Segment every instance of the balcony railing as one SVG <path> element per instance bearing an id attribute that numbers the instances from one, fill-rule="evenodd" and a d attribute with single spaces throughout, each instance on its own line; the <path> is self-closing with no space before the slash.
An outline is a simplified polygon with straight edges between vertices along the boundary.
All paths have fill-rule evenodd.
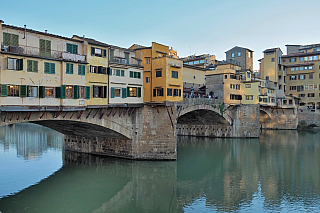
<path id="1" fill-rule="evenodd" d="M 62 51 L 50 50 L 42 49 L 35 47 L 27 46 L 23 45 L 15 46 L 5 46 L 2 42 L 1 47 L 1 51 L 11 53 L 34 56 L 41 57 L 57 59 L 63 59 L 71 61 L 80 62 L 86 62 L 86 57 L 85 55 L 75 54 L 67 52 Z"/>
<path id="2" fill-rule="evenodd" d="M 122 58 L 114 58 L 112 59 L 111 57 L 110 61 L 111 63 L 115 63 L 120 64 L 127 65 L 142 66 L 141 60 L 136 59 L 134 58 L 130 58 L 128 62 L 128 59 Z"/>

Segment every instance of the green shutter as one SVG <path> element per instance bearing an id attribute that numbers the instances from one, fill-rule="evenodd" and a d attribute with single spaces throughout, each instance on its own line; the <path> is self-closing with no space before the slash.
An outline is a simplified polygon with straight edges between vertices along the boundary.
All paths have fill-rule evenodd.
<path id="1" fill-rule="evenodd" d="M 78 75 L 85 75 L 85 65 L 80 65 L 79 63 L 78 68 Z"/>
<path id="2" fill-rule="evenodd" d="M 11 34 L 11 45 L 14 46 L 19 46 L 19 35 L 13 34 Z"/>
<path id="3" fill-rule="evenodd" d="M 130 97 L 130 87 L 127 87 L 127 97 Z"/>
<path id="4" fill-rule="evenodd" d="M 86 70 L 85 72 L 86 69 L 86 66 L 84 65 L 82 65 L 82 75 L 85 75 Z"/>
<path id="5" fill-rule="evenodd" d="M 45 40 L 45 56 L 47 57 L 51 57 L 51 41 L 49 40 Z"/>
<path id="6" fill-rule="evenodd" d="M 66 99 L 66 85 L 61 85 L 61 99 Z"/>
<path id="7" fill-rule="evenodd" d="M 69 74 L 70 74 L 70 66 L 71 64 L 70 63 L 66 63 L 66 73 Z"/>
<path id="8" fill-rule="evenodd" d="M 1 95 L 2 97 L 6 97 L 7 95 L 7 84 L 1 84 Z"/>
<path id="9" fill-rule="evenodd" d="M 73 50 L 72 45 L 73 44 L 67 43 L 66 46 L 66 51 L 70 53 L 72 53 Z"/>
<path id="10" fill-rule="evenodd" d="M 51 74 L 55 74 L 55 63 L 50 63 L 50 72 Z"/>
<path id="11" fill-rule="evenodd" d="M 25 85 L 20 85 L 20 97 L 27 97 L 27 86 Z"/>
<path id="12" fill-rule="evenodd" d="M 19 65 L 19 70 L 23 70 L 23 59 L 19 59 L 19 63 L 18 61 Z"/>
<path id="13" fill-rule="evenodd" d="M 130 71 L 130 78 L 134 78 L 134 72 L 132 71 Z"/>
<path id="14" fill-rule="evenodd" d="M 28 72 L 32 72 L 33 70 L 32 69 L 33 65 L 33 61 L 31 60 L 27 60 L 27 70 Z"/>
<path id="15" fill-rule="evenodd" d="M 86 94 L 86 99 L 90 99 L 90 86 L 86 86 L 86 92 L 85 90 Z"/>
<path id="16" fill-rule="evenodd" d="M 74 97 L 72 98 L 76 99 L 79 99 L 79 86 L 78 85 L 74 85 L 73 88 L 73 93 Z"/>
<path id="17" fill-rule="evenodd" d="M 124 77 L 125 75 L 125 71 L 123 70 L 121 70 L 121 76 Z"/>
<path id="18" fill-rule="evenodd" d="M 10 44 L 10 34 L 9 33 L 5 33 L 4 31 L 3 36 L 3 41 L 5 46 L 9 46 Z"/>
<path id="19" fill-rule="evenodd" d="M 45 40 L 41 39 L 39 39 L 39 46 L 40 56 L 45 56 Z"/>
<path id="20" fill-rule="evenodd" d="M 138 73 L 138 77 L 140 80 L 141 76 L 141 73 L 139 71 Z"/>
<path id="21" fill-rule="evenodd" d="M 93 47 L 91 47 L 91 55 L 94 56 L 95 54 L 95 48 Z"/>
<path id="22" fill-rule="evenodd" d="M 61 87 L 55 87 L 55 98 L 61 98 Z"/>
<path id="23" fill-rule="evenodd" d="M 71 53 L 78 54 L 78 45 L 73 45 L 73 49 L 72 47 L 73 51 L 73 52 Z"/>
<path id="24" fill-rule="evenodd" d="M 122 88 L 122 98 L 127 98 L 127 88 Z"/>
<path id="25" fill-rule="evenodd" d="M 110 61 L 113 61 L 114 57 L 114 50 L 112 49 L 110 49 Z"/>
<path id="26" fill-rule="evenodd" d="M 141 87 L 138 87 L 137 89 L 138 91 L 137 94 L 138 92 L 137 96 L 140 97 L 141 97 Z"/>
<path id="27" fill-rule="evenodd" d="M 153 97 L 156 97 L 156 89 L 153 89 Z"/>
<path id="28" fill-rule="evenodd" d="M 33 61 L 33 72 L 38 72 L 38 61 Z"/>
<path id="29" fill-rule="evenodd" d="M 45 87 L 43 86 L 39 86 L 39 98 L 44 98 L 45 96 Z"/>
<path id="30" fill-rule="evenodd" d="M 70 66 L 70 74 L 73 74 L 73 69 L 74 65 L 72 64 L 68 65 Z"/>
<path id="31" fill-rule="evenodd" d="M 106 58 L 106 51 L 107 50 L 103 49 L 103 57 Z"/>
<path id="32" fill-rule="evenodd" d="M 111 87 L 111 98 L 115 98 L 115 88 L 113 87 Z"/>
<path id="33" fill-rule="evenodd" d="M 129 64 L 129 53 L 125 53 L 126 63 L 127 64 Z"/>
<path id="34" fill-rule="evenodd" d="M 110 73 L 109 73 L 111 77 L 112 75 L 112 69 L 110 67 Z"/>

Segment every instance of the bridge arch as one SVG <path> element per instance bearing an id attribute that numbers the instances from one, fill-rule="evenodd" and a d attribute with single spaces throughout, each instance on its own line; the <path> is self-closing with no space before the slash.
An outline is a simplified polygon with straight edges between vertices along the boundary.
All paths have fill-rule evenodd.
<path id="1" fill-rule="evenodd" d="M 264 108 L 260 108 L 260 127 L 263 129 L 268 127 L 270 125 L 267 125 L 271 122 L 272 118 L 271 113 L 267 110 L 262 109 Z"/>

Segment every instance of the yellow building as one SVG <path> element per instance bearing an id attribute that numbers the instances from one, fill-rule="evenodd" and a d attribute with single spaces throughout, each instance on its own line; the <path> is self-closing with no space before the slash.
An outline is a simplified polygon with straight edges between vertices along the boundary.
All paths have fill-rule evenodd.
<path id="1" fill-rule="evenodd" d="M 56 35 L 45 32 L 41 32 L 25 28 L 7 25 L 1 23 L 0 28 L 0 36 L 1 46 L 0 59 L 1 71 L 0 75 L 1 87 L 1 97 L 0 99 L 2 107 L 7 106 L 23 105 L 25 107 L 33 106 L 44 107 L 58 106 L 63 107 L 86 106 L 85 99 L 85 70 L 87 66 L 86 58 L 83 46 L 83 42 L 77 40 Z"/>
<path id="2" fill-rule="evenodd" d="M 182 73 L 183 71 L 183 92 L 184 96 L 191 95 L 191 94 L 203 96 L 206 95 L 206 87 L 205 85 L 206 81 L 206 77 L 207 71 L 211 71 L 208 69 L 200 67 L 185 64 L 184 63 Z"/>
<path id="3" fill-rule="evenodd" d="M 103 106 L 107 106 L 109 103 L 108 99 L 109 95 L 108 84 L 109 80 L 109 76 L 107 72 L 108 65 L 109 59 L 108 60 L 109 45 L 95 40 L 93 39 L 81 37 L 74 35 L 73 38 L 79 40 L 83 41 L 87 58 L 87 62 L 89 63 L 88 68 L 86 74 L 86 94 L 90 97 L 86 101 L 87 106 L 90 108 L 94 108 Z"/>
<path id="4" fill-rule="evenodd" d="M 217 99 L 222 99 L 225 104 L 233 105 L 240 104 L 259 104 L 259 82 L 255 80 L 251 79 L 251 71 L 247 71 L 241 72 L 241 67 L 235 64 L 231 63 L 225 61 L 218 64 L 215 69 L 207 72 L 206 79 L 206 93 L 212 96 Z"/>
<path id="5" fill-rule="evenodd" d="M 144 102 L 169 102 L 182 101 L 183 86 L 182 61 L 169 56 L 169 48 L 170 47 L 153 42 L 151 47 L 145 47 L 135 44 L 130 47 L 130 49 L 135 50 L 136 58 L 142 60 L 142 65 L 144 68 L 144 74 L 143 72 L 144 80 L 143 88 L 144 92 Z"/>
<path id="6" fill-rule="evenodd" d="M 286 70 L 287 80 L 287 86 L 286 95 L 300 97 L 300 109 L 306 109 L 308 108 L 313 111 L 316 111 L 320 109 L 320 94 L 319 90 L 320 82 L 320 44 L 311 44 L 309 45 L 286 45 L 288 54 L 282 56 L 282 67 Z"/>

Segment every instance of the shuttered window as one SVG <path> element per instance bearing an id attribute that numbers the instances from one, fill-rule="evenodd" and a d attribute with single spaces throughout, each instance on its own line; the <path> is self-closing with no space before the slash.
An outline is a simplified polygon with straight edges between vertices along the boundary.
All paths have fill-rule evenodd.
<path id="1" fill-rule="evenodd" d="M 124 77 L 125 75 L 125 70 L 121 70 L 121 77 Z"/>
<path id="2" fill-rule="evenodd" d="M 127 98 L 127 88 L 122 88 L 122 98 Z"/>
<path id="3" fill-rule="evenodd" d="M 1 84 L 1 97 L 6 97 L 7 95 L 7 84 Z"/>
<path id="4" fill-rule="evenodd" d="M 55 87 L 55 98 L 61 98 L 61 87 Z"/>
<path id="5" fill-rule="evenodd" d="M 66 99 L 66 85 L 61 85 L 61 99 Z"/>
<path id="6" fill-rule="evenodd" d="M 55 74 L 55 63 L 53 63 L 45 62 L 44 65 L 44 73 L 51 74 Z"/>
<path id="7" fill-rule="evenodd" d="M 19 46 L 19 35 L 8 33 L 4 32 L 3 35 L 3 42 L 5 46 Z"/>
<path id="8" fill-rule="evenodd" d="M 139 72 L 130 71 L 130 78 L 141 78 L 141 73 Z"/>
<path id="9" fill-rule="evenodd" d="M 71 63 L 66 63 L 66 74 L 73 74 L 73 64 Z"/>
<path id="10" fill-rule="evenodd" d="M 38 72 L 38 61 L 31 60 L 27 60 L 27 71 L 30 72 Z"/>
<path id="11" fill-rule="evenodd" d="M 74 85 L 73 88 L 73 98 L 75 99 L 79 99 L 79 86 L 78 85 Z"/>
<path id="12" fill-rule="evenodd" d="M 90 86 L 86 86 L 85 93 L 86 93 L 86 97 L 84 98 L 89 99 L 90 99 Z"/>
<path id="13" fill-rule="evenodd" d="M 80 65 L 79 63 L 78 68 L 78 75 L 85 75 L 85 65 Z"/>
<path id="14" fill-rule="evenodd" d="M 138 89 L 137 96 L 137 97 L 141 97 L 141 87 L 136 88 Z"/>
<path id="15" fill-rule="evenodd" d="M 43 86 L 39 86 L 39 98 L 44 98 L 45 96 L 45 87 Z"/>
<path id="16" fill-rule="evenodd" d="M 27 86 L 25 85 L 21 85 L 20 88 L 20 97 L 27 97 Z"/>
<path id="17" fill-rule="evenodd" d="M 125 53 L 126 63 L 127 64 L 129 64 L 129 53 Z"/>
<path id="18" fill-rule="evenodd" d="M 67 43 L 66 50 L 67 52 L 71 53 L 78 54 L 78 45 Z"/>
<path id="19" fill-rule="evenodd" d="M 39 39 L 39 45 L 40 49 L 39 47 L 40 56 L 47 57 L 51 57 L 51 41 L 49 40 Z"/>

